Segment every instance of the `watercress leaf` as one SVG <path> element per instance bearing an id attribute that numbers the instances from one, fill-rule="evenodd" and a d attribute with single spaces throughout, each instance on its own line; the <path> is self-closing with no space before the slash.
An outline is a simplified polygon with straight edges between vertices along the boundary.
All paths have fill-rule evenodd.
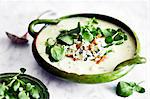
<path id="1" fill-rule="evenodd" d="M 25 68 L 20 68 L 21 73 L 23 73 L 24 74 L 26 70 Z"/>
<path id="2" fill-rule="evenodd" d="M 114 41 L 118 41 L 123 39 L 123 36 L 118 33 L 114 38 Z"/>
<path id="3" fill-rule="evenodd" d="M 113 40 L 112 36 L 109 36 L 105 38 L 105 42 L 108 44 L 112 43 L 113 41 Z"/>
<path id="4" fill-rule="evenodd" d="M 118 45 L 123 44 L 123 41 L 119 41 L 114 43 L 116 44 L 114 45 Z"/>
<path id="5" fill-rule="evenodd" d="M 108 43 L 105 47 L 104 45 L 104 48 L 107 48 L 113 45 L 111 42 L 109 45 Z"/>
<path id="6" fill-rule="evenodd" d="M 50 46 L 54 45 L 56 41 L 51 38 L 48 38 L 45 43 L 46 46 Z"/>
<path id="7" fill-rule="evenodd" d="M 146 90 L 142 87 L 138 85 L 137 84 L 134 88 L 134 90 L 140 93 L 144 93 L 145 91 Z"/>
<path id="8" fill-rule="evenodd" d="M 80 22 L 78 22 L 77 27 L 73 29 L 69 30 L 61 30 L 60 33 L 57 38 L 62 37 L 60 36 L 71 35 L 80 33 L 81 29 L 80 24 Z"/>
<path id="9" fill-rule="evenodd" d="M 136 83 L 134 82 L 129 82 L 128 84 L 132 87 L 136 86 Z"/>
<path id="10" fill-rule="evenodd" d="M 0 96 L 3 96 L 7 87 L 7 86 L 4 85 L 6 84 L 1 84 L 0 82 Z"/>
<path id="11" fill-rule="evenodd" d="M 93 36 L 90 32 L 86 31 L 82 33 L 82 37 L 85 41 L 90 42 L 93 40 Z"/>
<path id="12" fill-rule="evenodd" d="M 127 97 L 133 94 L 133 90 L 131 86 L 126 82 L 121 81 L 121 83 L 120 81 L 117 85 L 116 92 L 117 95 L 123 97 Z"/>
<path id="13" fill-rule="evenodd" d="M 126 37 L 128 36 L 124 34 L 124 39 L 125 41 L 129 38 Z"/>
<path id="14" fill-rule="evenodd" d="M 114 29 L 107 28 L 109 29 L 104 29 L 102 32 L 102 33 L 105 37 L 112 36 L 117 33 L 116 32 Z"/>
<path id="15" fill-rule="evenodd" d="M 68 34 L 71 34 L 76 33 L 76 34 L 80 33 L 80 29 L 81 31 L 80 26 L 80 22 L 78 22 L 77 27 L 74 29 L 70 29 L 72 30 L 68 31 Z"/>
<path id="16" fill-rule="evenodd" d="M 56 40 L 60 40 L 58 41 L 62 44 L 71 45 L 74 43 L 74 40 L 72 36 L 66 35 L 61 37 L 60 37 Z"/>
<path id="17" fill-rule="evenodd" d="M 35 86 L 30 83 L 27 83 L 26 86 L 26 91 L 29 91 Z"/>
<path id="18" fill-rule="evenodd" d="M 32 87 L 31 93 L 32 97 L 37 99 L 40 98 L 39 92 L 37 88 L 35 86 L 33 89 Z"/>
<path id="19" fill-rule="evenodd" d="M 18 98 L 21 99 L 30 99 L 30 98 L 26 93 L 24 90 L 20 92 L 19 91 Z"/>
<path id="20" fill-rule="evenodd" d="M 23 91 L 23 87 L 20 87 L 19 90 L 20 92 Z"/>
<path id="21" fill-rule="evenodd" d="M 16 91 L 18 90 L 20 86 L 20 82 L 19 81 L 15 81 L 14 84 L 13 88 L 15 92 Z"/>
<path id="22" fill-rule="evenodd" d="M 60 46 L 56 45 L 52 47 L 51 50 L 51 55 L 54 60 L 57 61 L 61 60 L 64 55 L 64 53 L 65 51 L 63 46 Z"/>
<path id="23" fill-rule="evenodd" d="M 50 45 L 46 46 L 46 54 L 50 54 L 50 53 L 52 46 L 48 46 Z"/>
<path id="24" fill-rule="evenodd" d="M 119 28 L 118 27 L 117 32 L 123 32 L 121 28 Z"/>

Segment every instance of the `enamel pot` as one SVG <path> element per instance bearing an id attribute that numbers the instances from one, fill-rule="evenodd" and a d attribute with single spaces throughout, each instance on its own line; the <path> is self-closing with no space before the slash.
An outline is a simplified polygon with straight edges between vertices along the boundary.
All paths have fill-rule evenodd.
<path id="1" fill-rule="evenodd" d="M 144 57 L 140 57 L 139 55 L 140 51 L 140 45 L 139 40 L 135 32 L 134 32 L 125 24 L 117 19 L 113 18 L 109 16 L 97 14 L 76 14 L 72 15 L 64 16 L 63 17 L 56 19 L 38 19 L 34 20 L 29 24 L 28 31 L 30 34 L 34 39 L 32 46 L 32 51 L 35 59 L 41 67 L 42 67 L 50 73 L 59 77 L 70 80 L 75 82 L 84 83 L 98 83 L 109 82 L 117 79 L 125 75 L 134 68 L 135 64 L 141 64 L 146 62 L 146 60 Z M 103 20 L 110 23 L 114 24 L 119 27 L 120 27 L 132 36 L 134 39 L 136 47 L 136 50 L 133 58 L 120 63 L 121 64 L 118 64 L 112 72 L 110 72 L 99 74 L 87 74 L 79 75 L 75 73 L 68 73 L 67 71 L 63 71 L 55 67 L 49 63 L 44 60 L 38 52 L 37 50 L 36 43 L 37 45 L 36 40 L 41 31 L 43 31 L 46 27 L 48 25 L 56 25 L 62 20 L 69 18 L 73 18 L 74 17 L 84 17 L 91 18 L 95 17 L 97 19 Z M 37 24 L 46 24 L 39 32 L 35 32 L 33 28 L 34 28 L 35 25 L 39 25 Z"/>
<path id="2" fill-rule="evenodd" d="M 39 80 L 36 78 L 26 74 L 20 74 L 18 77 L 20 80 L 26 83 L 30 83 L 34 85 L 35 85 L 39 92 L 40 98 L 41 99 L 49 99 L 49 94 L 48 90 L 44 84 Z M 18 74 L 19 73 L 2 73 L 4 74 L 0 74 L 0 83 L 7 82 L 11 79 L 9 78 L 11 78 Z"/>

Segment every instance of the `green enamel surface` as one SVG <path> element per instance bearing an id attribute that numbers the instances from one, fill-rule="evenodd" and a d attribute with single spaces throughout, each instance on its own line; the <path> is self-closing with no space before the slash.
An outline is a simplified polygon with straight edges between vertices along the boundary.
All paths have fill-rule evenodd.
<path id="1" fill-rule="evenodd" d="M 135 32 L 134 32 L 126 25 L 120 21 L 111 17 L 105 16 L 106 15 L 92 14 L 77 14 L 75 15 L 71 15 L 62 17 L 58 19 L 52 20 L 46 19 L 48 20 L 35 20 L 30 23 L 29 28 L 29 33 L 35 38 L 33 43 L 32 48 L 33 54 L 36 60 L 39 64 L 40 65 L 44 68 L 49 72 L 59 77 L 60 77 L 71 80 L 72 81 L 82 83 L 98 83 L 109 82 L 117 79 L 125 75 L 131 70 L 133 69 L 135 64 L 141 64 L 146 62 L 146 59 L 144 57 L 140 57 L 139 55 L 140 51 L 140 43 L 138 38 Z M 66 71 L 62 71 L 56 68 L 55 67 L 48 63 L 41 57 L 37 51 L 35 44 L 36 44 L 36 39 L 35 37 L 37 36 L 32 28 L 34 25 L 39 24 L 45 23 L 46 24 L 56 24 L 60 21 L 64 19 L 74 17 L 79 17 L 77 16 L 82 17 L 88 17 L 90 18 L 95 17 L 99 19 L 107 21 L 113 23 L 117 24 L 116 25 L 124 27 L 126 31 L 127 30 L 131 32 L 127 32 L 129 33 L 134 37 L 136 46 L 135 56 L 131 59 L 123 62 L 117 65 L 114 71 L 106 73 L 101 74 L 85 75 L 80 75 L 73 73 L 67 73 Z"/>
<path id="2" fill-rule="evenodd" d="M 44 84 L 39 80 L 35 78 L 25 74 L 21 74 L 19 77 L 18 75 L 19 79 L 20 79 L 25 82 L 28 82 L 36 86 L 37 90 L 38 89 L 40 93 L 40 99 L 49 99 L 49 95 L 48 90 Z M 0 83 L 4 81 L 5 81 L 9 80 L 7 79 L 10 78 L 17 74 L 18 73 L 3 73 L 5 74 L 0 74 Z"/>

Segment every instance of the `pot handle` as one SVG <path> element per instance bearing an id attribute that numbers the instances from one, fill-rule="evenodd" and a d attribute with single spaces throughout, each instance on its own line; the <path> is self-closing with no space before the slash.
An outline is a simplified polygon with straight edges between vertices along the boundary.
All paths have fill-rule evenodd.
<path id="1" fill-rule="evenodd" d="M 35 20 L 34 20 L 29 24 L 28 31 L 30 35 L 34 38 L 37 36 L 40 31 L 39 32 L 35 32 L 34 27 L 35 25 L 42 24 L 49 24 L 54 25 L 59 23 L 59 19 L 37 19 Z"/>
<path id="2" fill-rule="evenodd" d="M 129 66 L 137 64 L 141 64 L 146 63 L 146 58 L 144 57 L 137 56 L 133 58 L 125 61 L 117 65 L 114 70 L 117 70 L 122 68 L 126 66 Z"/>

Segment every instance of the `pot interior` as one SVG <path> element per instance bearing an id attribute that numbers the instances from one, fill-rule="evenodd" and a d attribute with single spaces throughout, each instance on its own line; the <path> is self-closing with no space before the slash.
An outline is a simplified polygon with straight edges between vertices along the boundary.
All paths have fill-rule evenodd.
<path id="1" fill-rule="evenodd" d="M 128 38 L 123 44 L 119 45 L 115 45 L 111 46 L 112 52 L 107 55 L 106 59 L 102 62 L 98 64 L 92 61 L 82 61 L 84 60 L 73 61 L 71 58 L 65 57 L 61 60 L 58 62 L 51 62 L 48 56 L 45 51 L 46 49 L 45 43 L 48 38 L 51 38 L 56 39 L 56 37 L 61 33 L 58 31 L 63 30 L 69 30 L 74 28 L 77 27 L 78 22 L 82 23 L 81 24 L 81 26 L 85 25 L 90 18 L 83 16 L 82 16 L 77 15 L 66 18 L 64 18 L 56 25 L 48 25 L 40 32 L 36 38 L 36 42 L 35 43 L 37 50 L 39 54 L 46 62 L 59 69 L 60 70 L 65 71 L 69 73 L 74 73 L 79 75 L 86 74 L 100 74 L 113 71 L 116 66 L 120 63 L 126 60 L 133 58 L 136 52 L 136 41 L 134 36 L 126 27 L 122 27 L 123 22 L 119 25 L 118 21 L 116 21 L 112 19 L 112 22 L 108 17 L 108 21 L 107 18 L 97 18 L 98 22 L 98 27 L 102 28 L 100 29 L 112 28 L 116 30 L 119 28 L 120 28 L 124 31 Z"/>

